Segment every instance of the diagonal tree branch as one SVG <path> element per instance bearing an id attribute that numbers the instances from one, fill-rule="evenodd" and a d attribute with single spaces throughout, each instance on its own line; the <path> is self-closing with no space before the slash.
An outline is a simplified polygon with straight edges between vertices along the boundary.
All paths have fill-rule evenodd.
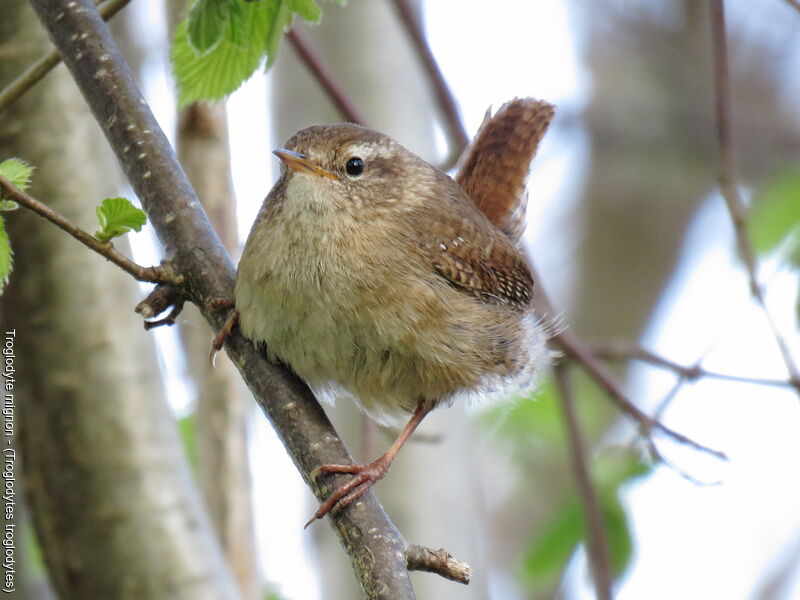
<path id="1" fill-rule="evenodd" d="M 199 306 L 214 330 L 222 325 L 225 315 L 208 308 L 214 299 L 231 297 L 234 279 L 233 265 L 210 225 L 174 154 L 137 87 L 108 29 L 89 0 L 30 0 L 82 92 L 147 212 L 172 265 L 185 278 L 181 290 L 184 296 Z M 320 464 L 353 462 L 349 454 L 306 385 L 282 366 L 270 364 L 251 343 L 237 334 L 227 341 L 226 349 L 277 432 L 302 475 L 321 499 L 327 491 L 309 480 L 309 473 Z M 331 520 L 348 554 L 366 597 L 392 599 L 415 598 L 405 560 L 405 542 L 371 492 Z M 340 478 L 332 478 L 331 486 L 341 483 Z"/>
<path id="2" fill-rule="evenodd" d="M 668 427 L 658 420 L 649 416 L 636 406 L 624 393 L 612 374 L 598 359 L 584 342 L 559 326 L 552 316 L 558 314 L 540 284 L 538 293 L 534 298 L 536 315 L 543 315 L 546 325 L 552 332 L 552 343 L 568 357 L 576 362 L 600 387 L 604 389 L 611 400 L 622 412 L 632 418 L 639 425 L 640 433 L 648 438 L 653 430 L 658 430 L 678 442 L 709 454 L 723 460 L 728 460 L 723 452 L 707 447 Z M 531 265 L 534 281 L 542 281 L 532 264 Z"/>
<path id="3" fill-rule="evenodd" d="M 172 283 L 173 279 L 167 267 L 142 267 L 121 254 L 110 242 L 102 242 L 84 230 L 75 225 L 45 204 L 16 187 L 6 178 L 0 175 L 0 197 L 14 201 L 49 221 L 66 232 L 74 238 L 119 267 L 139 281 L 157 283 Z"/>
<path id="4" fill-rule="evenodd" d="M 799 12 L 800 12 L 800 1 L 798 0 L 785 0 L 789 6 L 790 6 Z"/>
<path id="5" fill-rule="evenodd" d="M 305 37 L 296 27 L 287 32 L 287 37 L 300 58 L 323 89 L 330 100 L 345 119 L 355 124 L 367 125 L 363 116 L 336 80 L 333 73 L 311 46 Z"/>

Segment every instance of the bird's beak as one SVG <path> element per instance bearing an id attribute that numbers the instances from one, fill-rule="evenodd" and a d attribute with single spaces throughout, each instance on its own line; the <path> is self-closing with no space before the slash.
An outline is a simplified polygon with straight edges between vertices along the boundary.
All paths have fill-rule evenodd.
<path id="1" fill-rule="evenodd" d="M 339 181 L 340 177 L 324 169 L 313 163 L 303 154 L 278 147 L 272 152 L 289 168 L 294 171 L 310 173 L 318 176 L 330 178 Z"/>

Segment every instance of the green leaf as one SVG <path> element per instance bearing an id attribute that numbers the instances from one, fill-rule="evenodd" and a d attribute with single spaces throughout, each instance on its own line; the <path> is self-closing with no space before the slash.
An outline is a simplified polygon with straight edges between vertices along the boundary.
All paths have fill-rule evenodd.
<path id="1" fill-rule="evenodd" d="M 585 529 L 583 508 L 577 494 L 572 493 L 563 501 L 541 531 L 535 532 L 523 556 L 523 581 L 529 589 L 538 593 L 553 591 L 556 586 L 571 556 L 585 537 Z M 612 569 L 616 577 L 624 573 L 630 563 L 634 545 L 626 513 L 619 499 L 620 492 L 623 485 L 649 472 L 651 467 L 642 463 L 637 453 L 629 449 L 620 449 L 604 452 L 592 465 L 592 476 L 605 527 Z"/>
<path id="2" fill-rule="evenodd" d="M 258 67 L 265 53 L 264 43 L 276 10 L 275 2 L 253 2 L 243 3 L 239 0 L 234 0 L 243 14 L 229 19 L 230 26 L 225 28 L 225 34 L 212 49 L 203 54 L 197 53 L 188 40 L 186 19 L 177 25 L 174 33 L 171 59 L 174 73 L 179 87 L 179 106 L 183 107 L 197 100 L 219 100 L 239 87 Z M 234 15 L 237 9 L 232 9 L 229 15 Z M 233 22 L 244 24 L 241 28 Z"/>
<path id="3" fill-rule="evenodd" d="M 236 1 L 222 0 L 197 0 L 190 9 L 187 16 L 187 25 L 188 41 L 198 54 L 203 54 L 213 48 L 215 44 L 221 40 L 229 22 L 229 4 L 236 4 Z"/>
<path id="4" fill-rule="evenodd" d="M 242 0 L 198 0 L 187 16 L 175 29 L 171 54 L 172 65 L 179 89 L 178 98 L 180 107 L 199 100 L 219 100 L 236 90 L 258 67 L 266 55 L 268 69 L 273 64 L 282 35 L 290 27 L 294 14 L 313 22 L 320 20 L 321 11 L 313 0 L 264 0 L 257 2 L 246 2 Z"/>
<path id="5" fill-rule="evenodd" d="M 34 168 L 20 159 L 13 158 L 3 161 L 0 165 L 0 175 L 5 177 L 18 188 L 24 191 L 28 187 L 32 173 Z"/>
<path id="6" fill-rule="evenodd" d="M 96 213 L 101 229 L 95 233 L 95 237 L 102 242 L 107 242 L 116 237 L 124 234 L 133 229 L 138 232 L 146 222 L 146 215 L 143 210 L 136 208 L 127 198 L 105 198 L 101 205 L 96 208 Z"/>
<path id="7" fill-rule="evenodd" d="M 751 212 L 749 230 L 754 248 L 759 255 L 769 253 L 781 248 L 793 264 L 800 266 L 800 169 L 794 168 L 779 173 L 771 178 L 755 195 Z"/>
<path id="8" fill-rule="evenodd" d="M 277 0 L 275 7 L 275 11 L 266 36 L 265 44 L 267 56 L 266 69 L 270 68 L 276 59 L 278 46 L 284 32 L 288 30 L 291 25 L 293 13 L 291 11 L 287 0 Z"/>
<path id="9" fill-rule="evenodd" d="M 0 200 L 0 212 L 12 211 L 19 208 L 19 204 L 13 201 L 3 199 L 5 200 Z"/>
<path id="10" fill-rule="evenodd" d="M 310 22 L 315 23 L 319 22 L 321 15 L 321 11 L 314 0 L 288 0 L 289 9 L 303 19 Z"/>
<path id="11" fill-rule="evenodd" d="M 583 532 L 581 509 L 576 497 L 572 495 L 569 499 L 560 503 L 558 511 L 548 522 L 543 531 L 537 532 L 523 554 L 523 584 L 532 591 L 547 592 L 554 590 L 568 561 L 581 539 Z"/>
<path id="12" fill-rule="evenodd" d="M 12 268 L 12 251 L 9 238 L 5 226 L 5 222 L 1 216 L 0 219 L 0 293 L 1 295 L 8 281 L 8 278 Z"/>
<path id="13" fill-rule="evenodd" d="M 238 46 L 246 45 L 247 41 L 245 35 L 247 30 L 246 25 L 245 14 L 241 4 L 235 0 L 228 3 L 229 14 L 228 17 L 228 28 L 226 32 L 226 39 L 231 43 Z"/>

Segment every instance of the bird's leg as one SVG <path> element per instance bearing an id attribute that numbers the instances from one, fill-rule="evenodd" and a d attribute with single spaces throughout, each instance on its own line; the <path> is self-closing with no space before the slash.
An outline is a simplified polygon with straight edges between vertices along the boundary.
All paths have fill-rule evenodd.
<path id="1" fill-rule="evenodd" d="M 217 333 L 211 345 L 209 356 L 209 363 L 213 368 L 216 354 L 222 349 L 225 342 L 232 332 L 233 327 L 238 323 L 239 317 L 239 313 L 235 306 L 235 301 L 232 299 L 224 298 L 214 300 L 209 303 L 209 307 L 213 310 L 226 309 L 233 308 L 223 325 Z"/>
<path id="2" fill-rule="evenodd" d="M 316 520 L 320 519 L 329 513 L 335 514 L 353 502 L 370 489 L 372 485 L 384 477 L 389 470 L 396 455 L 424 418 L 434 408 L 431 403 L 420 401 L 410 419 L 398 437 L 384 455 L 372 462 L 364 465 L 360 464 L 343 465 L 327 464 L 316 468 L 310 475 L 312 481 L 321 474 L 342 473 L 351 473 L 354 477 L 334 490 L 305 525 L 306 527 Z"/>

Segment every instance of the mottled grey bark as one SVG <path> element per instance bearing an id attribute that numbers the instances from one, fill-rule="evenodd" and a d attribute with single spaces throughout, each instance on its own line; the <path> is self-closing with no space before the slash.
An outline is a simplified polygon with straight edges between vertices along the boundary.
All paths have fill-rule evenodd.
<path id="1" fill-rule="evenodd" d="M 12 280 L 3 299 L 3 323 L 18 330 L 18 415 L 27 495 L 41 548 L 56 590 L 61 598 L 237 599 L 237 595 L 193 486 L 159 375 L 152 340 L 131 312 L 140 291 L 132 279 L 40 218 L 21 209 L 7 217 L 16 259 Z M 60 67 L 7 111 L 0 127 L 0 156 L 17 155 L 37 166 L 31 191 L 84 229 L 94 230 L 94 205 L 116 191 L 121 179 L 97 127 L 64 67 Z M 0 61 L 0 81 L 6 82 L 46 49 L 45 33 L 25 3 L 17 2 L 6 7 L 1 25 L 4 61 Z"/>

